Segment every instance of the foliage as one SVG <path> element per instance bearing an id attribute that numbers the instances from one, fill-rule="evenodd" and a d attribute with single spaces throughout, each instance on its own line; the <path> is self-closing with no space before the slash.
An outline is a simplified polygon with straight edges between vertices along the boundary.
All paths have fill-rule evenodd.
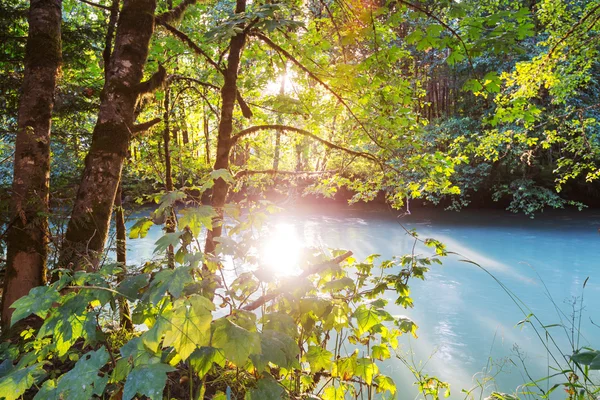
<path id="1" fill-rule="evenodd" d="M 386 311 L 385 293 L 395 293 L 397 304 L 412 307 L 409 283 L 414 278 L 423 279 L 430 266 L 446 254 L 443 245 L 429 238 L 425 243 L 436 250 L 431 257 L 413 254 L 380 262 L 375 254 L 360 262 L 341 250 L 332 252 L 337 261 L 332 262 L 317 252 L 307 254 L 300 276 L 265 280 L 260 278 L 260 265 L 243 238 L 236 234 L 222 239 L 216 259 L 201 265 L 196 260 L 204 258 L 195 245 L 184 237 L 185 233 L 207 225 L 200 219 L 188 219 L 182 230 L 167 234 L 157 241 L 158 253 L 167 250 L 161 243 L 168 235 L 178 235 L 170 242 L 180 256 L 174 270 L 160 264 L 153 264 L 119 282 L 114 278 L 120 267 L 112 263 L 92 272 L 61 272 L 57 280 L 48 286 L 36 288 L 14 304 L 13 325 L 20 325 L 22 341 L 2 344 L 2 393 L 14 393 L 16 398 L 27 391 L 37 398 L 87 398 L 120 394 L 126 400 L 141 394 L 155 400 L 163 398 L 163 391 L 175 390 L 172 382 L 165 388 L 168 377 L 185 376 L 190 388 L 183 386 L 190 397 L 208 393 L 247 398 L 310 398 L 310 393 L 319 393 L 324 400 L 342 396 L 374 398 L 375 393 L 395 394 L 397 390 L 393 380 L 379 372 L 378 363 L 391 357 L 398 344 L 399 337 L 406 334 L 416 337 L 417 324 L 406 318 L 393 316 Z M 130 301 L 137 330 L 129 336 L 110 329 L 110 311 L 121 301 Z M 261 205 L 253 214 L 238 217 L 228 228 L 231 233 L 247 228 L 268 209 Z M 232 261 L 245 266 L 244 271 L 216 282 L 213 271 L 220 275 Z M 19 322 L 33 313 L 44 320 L 39 329 L 28 328 Z M 235 248 L 224 246 L 227 241 L 237 242 Z M 238 250 L 249 249 L 244 255 Z"/>

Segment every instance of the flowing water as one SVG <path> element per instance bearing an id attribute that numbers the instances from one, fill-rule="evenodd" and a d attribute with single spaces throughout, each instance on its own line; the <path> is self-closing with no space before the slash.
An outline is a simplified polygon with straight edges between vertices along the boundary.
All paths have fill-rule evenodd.
<path id="1" fill-rule="evenodd" d="M 486 394 L 493 390 L 511 392 L 530 378 L 537 379 L 554 373 L 547 365 L 555 365 L 544 348 L 544 341 L 554 350 L 553 339 L 567 355 L 571 353 L 570 322 L 573 311 L 572 302 L 578 300 L 575 308 L 579 309 L 583 293 L 583 313 L 578 345 L 600 348 L 600 329 L 592 323 L 600 321 L 596 306 L 600 303 L 600 210 L 547 212 L 533 219 L 500 211 L 465 211 L 456 213 L 433 210 L 413 210 L 413 215 L 397 218 L 397 213 L 325 209 L 312 209 L 281 213 L 268 221 L 276 232 L 262 250 L 273 265 L 294 265 L 293 260 L 301 247 L 340 248 L 352 250 L 358 259 L 374 253 L 381 254 L 383 259 L 409 253 L 414 242 L 400 224 L 409 229 L 414 227 L 422 238 L 432 237 L 445 243 L 448 250 L 461 255 L 445 257 L 443 266 L 433 266 L 424 281 L 413 280 L 411 286 L 415 307 L 409 310 L 393 305 L 388 309 L 392 314 L 410 316 L 419 326 L 418 339 L 400 338 L 401 350 L 407 360 L 426 372 L 450 383 L 453 398 L 465 398 L 462 389 L 469 389 L 491 376 L 495 378 L 484 384 Z M 401 399 L 415 397 L 414 378 L 398 358 L 386 361 L 383 372 L 392 376 L 398 385 Z M 138 263 L 151 259 L 155 240 L 163 234 L 156 226 L 146 238 L 129 241 L 129 263 Z M 546 325 L 562 323 L 570 328 L 566 330 L 558 326 L 548 328 L 551 338 L 541 331 L 541 340 L 528 323 L 518 323 L 532 312 Z M 528 309 L 522 311 L 493 277 L 475 265 L 461 261 L 464 257 L 477 262 L 508 288 Z M 564 398 L 564 391 L 559 389 L 555 398 Z M 545 391 L 550 384 L 541 381 L 540 386 Z M 417 251 L 432 252 L 418 246 Z M 474 398 L 480 398 L 476 389 Z"/>

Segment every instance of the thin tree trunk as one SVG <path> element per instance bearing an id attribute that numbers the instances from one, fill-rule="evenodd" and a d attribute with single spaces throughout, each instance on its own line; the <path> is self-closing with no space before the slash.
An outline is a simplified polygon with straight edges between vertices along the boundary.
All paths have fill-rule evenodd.
<path id="1" fill-rule="evenodd" d="M 278 168 L 280 159 L 280 154 L 281 136 L 282 134 L 281 130 L 276 130 L 276 137 L 274 153 L 273 166 L 273 170 L 277 172 Z M 285 94 L 285 84 L 287 69 L 284 63 L 284 71 L 280 87 L 280 97 L 283 97 Z M 283 124 L 282 116 L 279 113 L 277 120 L 277 124 Z"/>
<path id="2" fill-rule="evenodd" d="M 205 138 L 205 147 L 206 163 L 209 164 L 211 163 L 210 150 L 210 143 L 209 120 L 209 116 L 207 113 L 206 105 L 203 102 L 203 130 Z"/>
<path id="3" fill-rule="evenodd" d="M 117 262 L 121 263 L 124 270 L 126 273 L 126 230 L 124 212 L 124 208 L 122 202 L 122 181 L 119 183 L 115 200 L 115 213 L 116 235 L 116 246 Z M 133 325 L 129 305 L 126 299 L 122 298 L 119 302 L 119 308 L 120 326 L 124 329 L 131 331 L 133 330 Z M 118 280 L 122 281 L 123 274 L 119 274 Z"/>
<path id="4" fill-rule="evenodd" d="M 18 115 L 18 129 L 15 150 L 12 202 L 13 219 L 7 235 L 7 252 L 6 271 L 2 299 L 1 323 L 3 327 L 9 327 L 13 309 L 9 308 L 16 300 L 27 294 L 33 288 L 46 283 L 46 272 L 48 233 L 50 150 L 51 117 L 53 108 L 56 79 L 61 60 L 61 0 L 31 0 L 28 19 L 29 29 L 26 47 L 24 77 Z"/>
<path id="5" fill-rule="evenodd" d="M 149 42 L 154 30 L 154 14 L 156 6 L 156 0 L 125 0 L 119 17 L 114 49 L 106 75 L 107 77 L 101 98 L 99 114 L 93 134 L 91 147 L 85 161 L 85 166 L 63 245 L 59 266 L 77 269 L 96 269 L 99 254 L 103 251 L 109 227 L 112 210 L 124 160 L 131 140 L 134 121 L 134 109 L 139 93 L 150 88 L 151 80 L 146 84 L 140 84 L 148 52 Z"/>
<path id="6" fill-rule="evenodd" d="M 170 142 L 171 138 L 170 133 L 170 91 L 168 86 L 165 91 L 164 109 L 163 120 L 164 124 L 163 137 L 163 145 L 165 164 L 165 188 L 167 192 L 172 192 L 174 188 L 172 177 L 172 169 L 170 151 Z M 174 211 L 171 209 L 165 223 L 166 232 L 171 233 L 175 232 L 175 226 Z M 167 254 L 168 264 L 170 268 L 174 268 L 174 249 L 171 244 L 167 249 Z"/>
<path id="7" fill-rule="evenodd" d="M 237 92 L 237 85 L 238 71 L 242 49 L 245 42 L 245 33 L 242 31 L 234 36 L 231 40 L 227 62 L 227 67 L 224 76 L 224 84 L 221 90 L 222 107 L 218 131 L 217 153 L 215 159 L 214 170 L 225 169 L 229 168 L 229 159 L 231 148 L 231 137 L 233 126 L 233 113 Z M 212 230 L 208 231 L 204 250 L 206 254 L 214 254 L 216 243 L 214 239 L 220 237 L 222 233 L 222 227 L 223 207 L 227 198 L 228 188 L 228 184 L 220 178 L 215 181 L 211 198 L 211 203 L 218 215 L 213 224 Z M 246 6 L 246 0 L 236 0 L 236 6 L 235 13 L 238 14 L 245 12 Z"/>

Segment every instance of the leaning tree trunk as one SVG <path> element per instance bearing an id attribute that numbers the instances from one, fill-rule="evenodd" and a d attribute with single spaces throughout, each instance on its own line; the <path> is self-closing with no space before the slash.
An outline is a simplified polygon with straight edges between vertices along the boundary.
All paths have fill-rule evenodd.
<path id="1" fill-rule="evenodd" d="M 139 94 L 151 88 L 153 80 L 141 83 L 150 40 L 154 30 L 154 14 L 156 6 L 156 0 L 125 0 L 119 17 L 114 49 L 106 73 L 106 80 L 102 93 L 98 119 L 93 132 L 92 143 L 85 161 L 85 166 L 63 245 L 59 266 L 77 269 L 93 269 L 97 264 L 99 253 L 103 251 L 108 232 L 112 209 L 121 175 L 122 166 L 134 131 L 134 108 Z"/>
<path id="2" fill-rule="evenodd" d="M 61 0 L 31 0 L 28 20 L 29 26 L 25 57 L 25 69 L 18 115 L 18 129 L 15 150 L 12 202 L 13 218 L 7 234 L 7 253 L 6 272 L 2 300 L 1 322 L 3 327 L 9 326 L 12 313 L 11 304 L 29 292 L 33 288 L 44 284 L 46 279 L 47 244 L 48 240 L 48 214 L 50 157 L 50 130 L 56 80 L 61 60 Z"/>
<path id="3" fill-rule="evenodd" d="M 222 101 L 221 116 L 218 129 L 217 152 L 215 158 L 214 170 L 227 169 L 229 165 L 229 159 L 232 146 L 231 139 L 233 124 L 233 112 L 237 94 L 237 85 L 238 71 L 242 49 L 245 42 L 245 33 L 242 31 L 236 35 L 231 39 L 227 63 L 227 67 L 224 74 L 224 84 L 221 90 L 221 97 Z M 222 233 L 222 227 L 223 207 L 225 203 L 228 191 L 228 184 L 221 177 L 215 181 L 211 198 L 211 203 L 218 215 L 213 227 L 208 233 L 205 244 L 205 254 L 214 254 L 216 243 L 214 239 L 220 237 Z M 237 0 L 235 12 L 238 14 L 245 12 L 246 4 L 246 0 Z"/>

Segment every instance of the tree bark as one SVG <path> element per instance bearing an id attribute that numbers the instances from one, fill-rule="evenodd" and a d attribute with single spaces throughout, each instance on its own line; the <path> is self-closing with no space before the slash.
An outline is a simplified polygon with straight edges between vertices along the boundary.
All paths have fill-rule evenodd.
<path id="1" fill-rule="evenodd" d="M 10 307 L 16 300 L 27 294 L 33 288 L 46 283 L 46 272 L 48 233 L 50 150 L 51 117 L 54 103 L 54 95 L 57 75 L 61 60 L 61 0 L 31 0 L 28 19 L 29 29 L 26 48 L 24 77 L 18 115 L 18 128 L 15 149 L 12 202 L 13 219 L 7 235 L 7 254 L 6 271 L 2 299 L 1 323 L 3 327 L 9 326 L 13 310 Z"/>
<path id="2" fill-rule="evenodd" d="M 229 53 L 227 59 L 227 67 L 224 74 L 224 84 L 221 90 L 222 107 L 221 108 L 221 116 L 218 129 L 217 152 L 215 157 L 214 170 L 225 169 L 229 168 L 229 159 L 232 146 L 231 138 L 233 126 L 233 112 L 237 94 L 237 85 L 238 71 L 242 49 L 245 43 L 246 35 L 244 30 L 234 36 L 230 42 Z M 211 203 L 218 215 L 214 221 L 212 230 L 208 231 L 204 250 L 206 254 L 214 254 L 216 243 L 214 239 L 220 237 L 222 233 L 222 227 L 223 207 L 227 198 L 228 188 L 228 184 L 220 178 L 215 181 L 211 198 Z M 235 13 L 238 14 L 245 12 L 246 6 L 246 0 L 236 0 L 236 6 Z"/>
<path id="3" fill-rule="evenodd" d="M 63 245 L 59 266 L 77 269 L 96 269 L 99 254 L 103 251 L 109 227 L 112 210 L 124 160 L 126 156 L 132 135 L 131 129 L 134 123 L 134 108 L 140 91 L 148 89 L 147 84 L 140 84 L 148 52 L 149 42 L 154 30 L 154 14 L 156 6 L 156 0 L 125 0 L 119 17 L 114 48 L 106 74 L 107 78 L 102 93 L 98 119 L 93 134 L 91 147 L 85 161 L 85 166 Z"/>

